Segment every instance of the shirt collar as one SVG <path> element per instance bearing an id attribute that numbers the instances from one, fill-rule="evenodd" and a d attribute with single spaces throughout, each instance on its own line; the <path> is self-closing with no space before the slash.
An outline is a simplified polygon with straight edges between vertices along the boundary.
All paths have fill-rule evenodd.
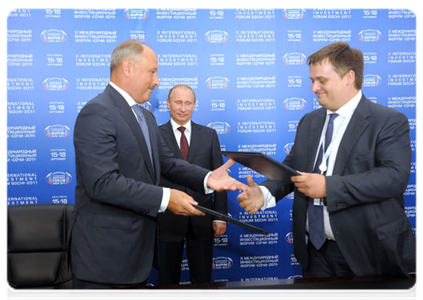
<path id="1" fill-rule="evenodd" d="M 345 118 L 346 118 L 353 114 L 358 105 L 358 104 L 362 97 L 362 91 L 360 90 L 353 98 L 336 111 L 337 114 Z M 327 115 L 334 113 L 330 110 L 327 110 Z"/>
<path id="2" fill-rule="evenodd" d="M 188 132 L 191 132 L 191 120 L 189 120 L 186 124 L 182 125 L 177 124 L 172 118 L 170 120 L 172 128 L 174 132 L 177 131 L 180 126 L 184 126 Z"/>
<path id="3" fill-rule="evenodd" d="M 124 98 L 130 107 L 137 104 L 137 102 L 125 91 L 117 85 L 111 81 L 108 83 Z"/>

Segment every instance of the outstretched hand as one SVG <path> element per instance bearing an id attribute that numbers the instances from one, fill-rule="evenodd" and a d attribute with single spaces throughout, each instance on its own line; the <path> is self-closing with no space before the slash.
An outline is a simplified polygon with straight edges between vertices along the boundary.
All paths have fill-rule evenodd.
<path id="1" fill-rule="evenodd" d="M 245 191 L 248 187 L 248 186 L 240 182 L 229 176 L 227 170 L 236 162 L 231 159 L 224 164 L 218 168 L 214 170 L 210 176 L 208 177 L 207 184 L 209 188 L 219 192 L 222 191 L 228 191 L 241 190 Z"/>
<path id="2" fill-rule="evenodd" d="M 254 181 L 250 175 L 247 176 L 247 181 L 249 185 L 249 187 L 242 193 L 237 197 L 237 200 L 240 201 L 240 206 L 244 208 L 245 210 L 246 211 L 251 213 L 252 214 L 256 213 L 263 205 L 264 203 L 264 196 L 261 189 L 260 188 Z"/>
<path id="3" fill-rule="evenodd" d="M 179 215 L 190 216 L 204 216 L 205 214 L 199 210 L 193 207 L 193 205 L 198 205 L 198 203 L 191 197 L 187 194 L 181 191 L 174 189 L 170 189 L 170 196 L 169 203 L 167 208 L 175 214 Z"/>

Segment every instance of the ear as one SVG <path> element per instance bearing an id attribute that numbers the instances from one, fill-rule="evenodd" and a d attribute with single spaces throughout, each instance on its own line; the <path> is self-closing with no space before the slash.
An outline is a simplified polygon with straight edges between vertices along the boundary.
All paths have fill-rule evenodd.
<path id="1" fill-rule="evenodd" d="M 129 59 L 125 59 L 122 63 L 121 65 L 121 69 L 123 74 L 126 78 L 131 76 L 132 71 L 132 67 L 133 67 L 132 63 Z"/>
<path id="2" fill-rule="evenodd" d="M 170 101 L 168 97 L 166 100 L 166 101 L 168 109 L 170 109 Z"/>
<path id="3" fill-rule="evenodd" d="M 345 77 L 347 81 L 347 84 L 350 85 L 354 85 L 355 81 L 355 72 L 353 70 L 349 70 L 346 74 Z"/>

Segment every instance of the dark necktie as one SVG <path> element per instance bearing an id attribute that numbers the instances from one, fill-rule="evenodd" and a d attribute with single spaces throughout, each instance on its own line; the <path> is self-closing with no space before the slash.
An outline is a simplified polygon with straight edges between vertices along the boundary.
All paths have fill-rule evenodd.
<path id="1" fill-rule="evenodd" d="M 151 144 L 149 135 L 148 128 L 145 118 L 143 114 L 142 109 L 139 105 L 135 104 L 137 105 L 133 105 L 132 108 L 136 115 L 137 115 L 139 124 L 144 137 L 149 154 L 151 162 L 153 163 L 152 155 Z"/>
<path id="2" fill-rule="evenodd" d="M 184 160 L 188 160 L 189 149 L 189 145 L 188 144 L 187 139 L 184 133 L 186 129 L 185 127 L 181 126 L 177 129 L 181 132 L 180 147 L 181 153 Z"/>
<path id="3" fill-rule="evenodd" d="M 323 212 L 323 206 L 318 206 L 314 205 L 314 199 L 310 198 L 308 201 L 308 209 L 309 231 L 309 237 L 311 242 L 318 251 L 321 248 L 325 241 L 324 221 Z M 314 173 L 321 173 L 319 167 L 322 162 L 324 152 L 326 152 L 332 140 L 333 130 L 333 123 L 338 114 L 330 114 L 330 118 L 325 135 L 325 145 L 322 144 L 320 148 L 317 160 L 315 166 Z M 323 171 L 323 175 L 325 175 L 327 171 Z"/>

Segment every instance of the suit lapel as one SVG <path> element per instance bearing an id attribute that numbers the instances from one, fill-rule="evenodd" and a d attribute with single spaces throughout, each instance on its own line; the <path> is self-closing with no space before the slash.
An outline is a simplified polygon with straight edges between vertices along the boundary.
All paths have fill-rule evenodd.
<path id="1" fill-rule="evenodd" d="M 120 113 L 123 118 L 127 123 L 135 137 L 137 141 L 145 163 L 150 174 L 152 178 L 155 178 L 153 167 L 150 160 L 148 151 L 145 140 L 143 135 L 139 124 L 132 110 L 128 105 L 124 98 L 112 87 L 108 86 L 109 92 L 114 93 L 115 105 L 120 108 Z M 150 132 L 150 125 L 148 122 L 149 130 Z M 151 133 L 150 136 L 151 139 Z"/>
<path id="2" fill-rule="evenodd" d="M 158 137 L 156 133 L 156 130 L 153 129 L 157 127 L 155 120 L 155 119 L 151 117 L 151 116 L 146 109 L 141 110 L 143 111 L 144 116 L 147 123 L 149 134 L 151 146 L 152 156 L 154 167 L 155 168 L 152 168 L 153 173 L 153 177 L 155 175 L 157 183 L 160 178 L 160 162 L 158 144 Z"/>
<path id="3" fill-rule="evenodd" d="M 363 95 L 350 121 L 339 146 L 333 172 L 334 175 L 339 175 L 343 174 L 344 169 L 348 161 L 351 152 L 354 146 L 357 142 L 363 132 L 369 124 L 368 118 L 371 116 L 368 106 L 368 100 Z"/>
<path id="4" fill-rule="evenodd" d="M 321 136 L 326 117 L 326 109 L 322 108 L 316 115 L 314 119 L 311 121 L 309 130 L 310 134 L 309 136 L 308 151 L 306 168 L 306 172 L 313 172 L 314 168 L 314 162 L 316 157 Z"/>
<path id="5" fill-rule="evenodd" d="M 202 140 L 201 129 L 198 125 L 191 121 L 191 131 L 192 129 L 191 136 L 190 146 L 189 150 L 188 161 L 191 162 L 198 148 L 201 147 Z"/>
<path id="6" fill-rule="evenodd" d="M 162 136 L 168 146 L 172 151 L 177 158 L 183 159 L 182 156 L 180 149 L 177 143 L 176 138 L 171 125 L 170 121 L 168 122 L 162 126 Z"/>

